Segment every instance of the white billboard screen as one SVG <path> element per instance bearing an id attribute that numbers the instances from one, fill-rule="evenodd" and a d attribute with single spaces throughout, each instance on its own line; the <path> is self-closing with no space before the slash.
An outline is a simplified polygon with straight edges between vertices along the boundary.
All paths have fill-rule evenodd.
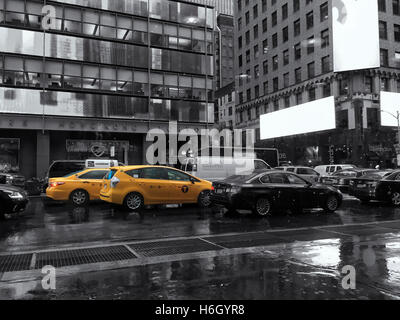
<path id="1" fill-rule="evenodd" d="M 333 39 L 334 71 L 337 72 L 370 68 L 376 68 L 380 66 L 379 24 L 378 11 L 378 1 L 374 0 L 332 0 L 332 13 L 333 23 L 332 21 Z"/>
<path id="2" fill-rule="evenodd" d="M 381 92 L 381 125 L 384 126 L 390 126 L 397 127 L 397 119 L 393 116 L 397 116 L 397 111 L 400 111 L 400 93 L 386 92 Z"/>
<path id="3" fill-rule="evenodd" d="M 278 111 L 262 115 L 260 118 L 260 135 L 262 140 L 288 136 L 334 129 L 336 128 L 336 118 L 334 96 L 329 97 Z"/>

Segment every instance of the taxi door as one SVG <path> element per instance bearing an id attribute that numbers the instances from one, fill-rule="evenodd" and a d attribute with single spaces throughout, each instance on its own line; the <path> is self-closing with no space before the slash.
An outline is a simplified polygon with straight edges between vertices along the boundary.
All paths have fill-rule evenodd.
<path id="1" fill-rule="evenodd" d="M 168 173 L 170 196 L 171 203 L 190 203 L 197 202 L 198 197 L 201 190 L 201 186 L 200 183 L 192 183 L 191 176 L 179 171 L 171 169 L 166 169 Z"/>
<path id="2" fill-rule="evenodd" d="M 148 167 L 140 169 L 140 177 L 135 179 L 135 183 L 138 185 L 139 189 L 143 196 L 146 204 L 163 204 L 170 203 L 169 192 L 169 183 L 167 173 L 165 168 L 155 167 Z"/>
<path id="3" fill-rule="evenodd" d="M 90 171 L 79 176 L 78 179 L 78 186 L 75 188 L 81 188 L 85 190 L 89 193 L 90 199 L 95 200 L 95 199 L 99 199 L 100 191 L 103 185 L 103 179 L 108 170 L 104 169 L 105 170 L 96 170 Z"/>

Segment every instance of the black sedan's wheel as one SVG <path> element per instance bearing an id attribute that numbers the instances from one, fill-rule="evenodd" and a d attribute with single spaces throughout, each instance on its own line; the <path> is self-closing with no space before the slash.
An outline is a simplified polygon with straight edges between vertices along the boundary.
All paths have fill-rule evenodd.
<path id="1" fill-rule="evenodd" d="M 202 208 L 206 208 L 210 206 L 212 202 L 211 201 L 211 195 L 209 190 L 205 190 L 200 193 L 198 199 L 198 205 Z"/>
<path id="2" fill-rule="evenodd" d="M 83 206 L 88 204 L 90 200 L 90 198 L 88 192 L 84 190 L 80 189 L 73 191 L 70 196 L 70 199 L 73 205 L 79 206 Z"/>
<path id="3" fill-rule="evenodd" d="M 253 213 L 261 217 L 263 217 L 271 215 L 272 209 L 272 204 L 269 198 L 258 198 L 256 201 L 253 211 Z"/>
<path id="4" fill-rule="evenodd" d="M 326 200 L 325 206 L 324 208 L 326 212 L 332 213 L 336 211 L 339 207 L 340 204 L 339 201 L 338 197 L 334 195 L 330 195 Z"/>
<path id="5" fill-rule="evenodd" d="M 394 192 L 391 196 L 391 201 L 392 205 L 396 206 L 400 206 L 400 193 L 398 192 Z"/>
<path id="6" fill-rule="evenodd" d="M 144 200 L 141 194 L 134 192 L 135 193 L 131 193 L 126 196 L 124 202 L 124 206 L 129 210 L 139 210 L 143 208 L 144 204 Z"/>

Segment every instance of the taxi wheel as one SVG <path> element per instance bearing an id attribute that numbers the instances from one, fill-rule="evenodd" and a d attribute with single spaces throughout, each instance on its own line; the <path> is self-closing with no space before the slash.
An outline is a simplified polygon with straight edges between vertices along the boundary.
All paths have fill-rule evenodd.
<path id="1" fill-rule="evenodd" d="M 325 207 L 324 205 L 324 210 L 329 213 L 332 213 L 336 211 L 339 207 L 339 200 L 337 196 L 331 195 L 326 199 Z"/>
<path id="2" fill-rule="evenodd" d="M 124 207 L 129 210 L 139 210 L 143 208 L 144 204 L 144 200 L 142 195 L 138 193 L 134 192 L 127 195 L 124 200 Z"/>
<path id="3" fill-rule="evenodd" d="M 90 200 L 89 195 L 86 190 L 78 189 L 76 190 L 75 190 L 71 193 L 70 198 L 71 202 L 75 205 L 81 206 L 86 205 L 88 204 Z"/>
<path id="4" fill-rule="evenodd" d="M 210 207 L 212 202 L 211 201 L 211 194 L 209 190 L 205 190 L 200 193 L 198 199 L 198 204 L 201 208 L 205 208 Z"/>

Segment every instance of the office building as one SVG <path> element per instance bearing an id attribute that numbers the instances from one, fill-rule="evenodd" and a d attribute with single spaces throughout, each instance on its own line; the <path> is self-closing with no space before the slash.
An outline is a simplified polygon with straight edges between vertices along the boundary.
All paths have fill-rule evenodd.
<path id="1" fill-rule="evenodd" d="M 301 164 L 339 162 L 348 162 L 370 167 L 379 162 L 387 166 L 393 165 L 396 157 L 396 151 L 393 145 L 397 142 L 395 129 L 380 126 L 381 111 L 380 103 L 380 91 L 400 92 L 400 8 L 398 0 L 378 0 L 379 22 L 380 67 L 340 72 L 334 72 L 333 41 L 332 29 L 334 12 L 331 0 L 282 0 L 235 0 L 234 4 L 235 8 L 235 66 L 237 97 L 236 104 L 236 125 L 241 128 L 254 128 L 260 139 L 260 116 L 269 113 L 331 96 L 335 97 L 336 121 L 336 129 L 325 132 L 313 133 L 259 141 L 258 145 L 279 148 L 282 159 Z M 339 9 L 338 19 L 347 19 L 344 7 Z"/>
<path id="2" fill-rule="evenodd" d="M 178 121 L 178 129 L 188 128 L 201 129 L 213 124 L 214 108 L 212 97 L 214 74 L 214 31 L 216 15 L 211 6 L 172 0 L 90 0 L 84 1 L 70 0 L 46 1 L 24 0 L 0 0 L 0 165 L 17 169 L 27 176 L 43 176 L 52 161 L 61 159 L 114 158 L 129 164 L 146 163 L 145 150 L 149 144 L 145 138 L 148 131 L 154 128 L 168 130 L 168 121 Z M 42 8 L 45 3 L 54 7 L 56 11 L 55 26 L 44 32 L 41 22 Z"/>

